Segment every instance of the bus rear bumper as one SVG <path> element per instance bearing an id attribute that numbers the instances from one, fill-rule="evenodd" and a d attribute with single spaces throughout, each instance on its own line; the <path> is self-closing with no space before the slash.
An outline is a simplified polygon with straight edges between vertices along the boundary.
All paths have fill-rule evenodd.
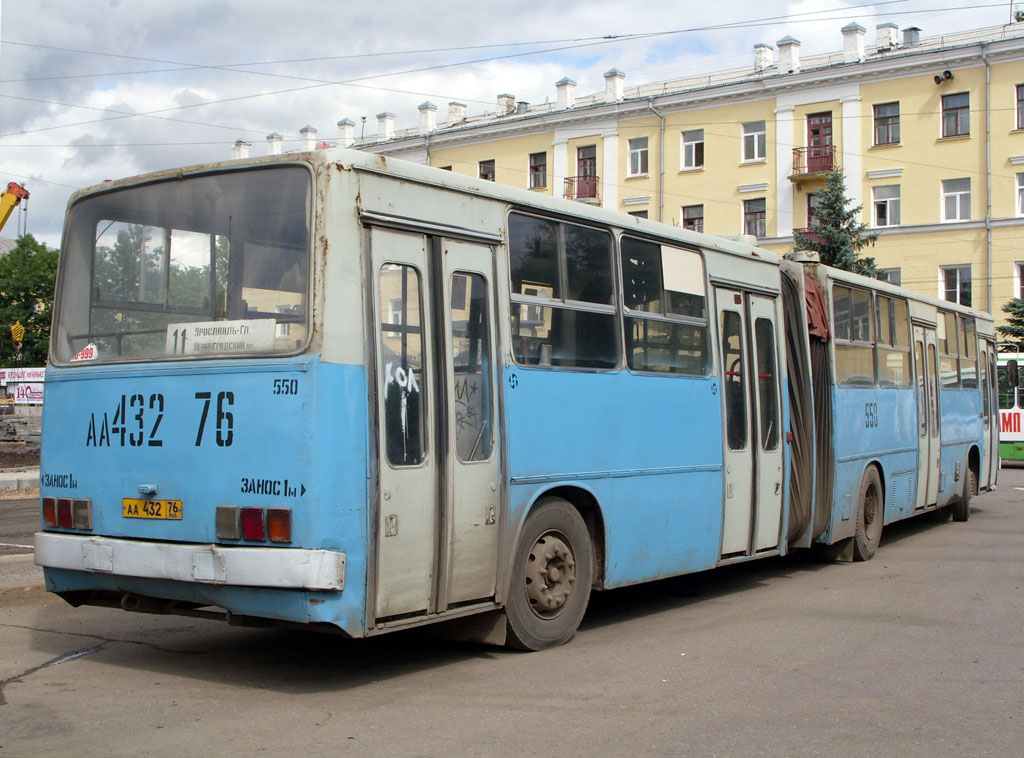
<path id="1" fill-rule="evenodd" d="M 45 568 L 55 568 L 104 574 L 219 585 L 305 590 L 342 591 L 345 583 L 346 554 L 337 551 L 171 543 L 39 532 L 35 536 L 35 563 Z"/>

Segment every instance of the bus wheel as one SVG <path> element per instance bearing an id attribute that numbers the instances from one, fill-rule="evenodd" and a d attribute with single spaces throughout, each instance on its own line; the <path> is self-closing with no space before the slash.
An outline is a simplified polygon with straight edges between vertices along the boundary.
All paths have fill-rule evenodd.
<path id="1" fill-rule="evenodd" d="M 967 522 L 970 516 L 970 507 L 971 497 L 976 488 L 977 477 L 973 469 L 968 466 L 966 474 L 963 478 L 963 490 L 959 500 L 952 507 L 952 512 L 953 520 L 959 522 Z"/>
<path id="2" fill-rule="evenodd" d="M 880 478 L 877 469 L 872 466 L 866 470 L 862 480 L 858 495 L 854 544 L 854 559 L 860 561 L 869 560 L 874 554 L 878 546 L 883 526 L 884 504 Z"/>
<path id="3" fill-rule="evenodd" d="M 546 498 L 527 518 L 515 552 L 511 584 L 506 606 L 507 624 L 507 646 L 519 649 L 535 651 L 563 644 L 571 639 L 584 615 L 590 595 L 592 575 L 592 548 L 586 524 L 573 506 L 561 498 Z"/>

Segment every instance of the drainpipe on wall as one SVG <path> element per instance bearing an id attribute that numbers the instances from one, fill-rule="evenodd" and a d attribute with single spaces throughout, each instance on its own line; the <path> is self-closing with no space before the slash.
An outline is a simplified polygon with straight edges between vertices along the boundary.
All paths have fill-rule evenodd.
<path id="1" fill-rule="evenodd" d="M 653 99 L 648 100 L 648 107 L 660 120 L 659 143 L 659 181 L 658 194 L 659 198 L 658 217 L 658 222 L 663 222 L 664 200 L 664 179 L 665 175 L 664 152 L 665 117 L 653 107 Z"/>
<path id="2" fill-rule="evenodd" d="M 431 164 L 430 157 L 431 159 L 430 148 L 430 134 L 424 135 L 424 140 L 425 152 L 426 156 L 425 165 L 429 167 Z"/>
<path id="3" fill-rule="evenodd" d="M 986 247 L 987 311 L 992 315 L 992 295 L 991 291 L 992 281 L 992 230 L 991 223 L 992 201 L 991 137 L 991 66 L 986 56 L 987 43 L 981 43 L 982 59 L 985 66 L 985 114 L 986 136 L 985 146 L 986 154 L 986 210 L 985 217 L 986 239 Z"/>

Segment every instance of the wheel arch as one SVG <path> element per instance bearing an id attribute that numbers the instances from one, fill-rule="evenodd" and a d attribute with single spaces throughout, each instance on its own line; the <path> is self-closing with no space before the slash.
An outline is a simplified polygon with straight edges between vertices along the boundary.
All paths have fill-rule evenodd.
<path id="1" fill-rule="evenodd" d="M 967 462 L 968 468 L 975 473 L 974 486 L 972 490 L 972 495 L 977 495 L 980 484 L 981 452 L 978 446 L 972 444 L 968 452 Z"/>

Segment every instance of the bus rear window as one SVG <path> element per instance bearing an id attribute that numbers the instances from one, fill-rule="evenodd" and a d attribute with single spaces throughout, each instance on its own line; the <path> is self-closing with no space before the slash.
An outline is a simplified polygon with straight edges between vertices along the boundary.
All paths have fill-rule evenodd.
<path id="1" fill-rule="evenodd" d="M 94 362 L 295 352 L 305 345 L 308 332 L 309 205 L 310 175 L 303 167 L 286 166 L 170 180 L 100 194 L 83 199 L 71 209 L 61 263 L 61 282 L 52 347 L 54 360 Z"/>

